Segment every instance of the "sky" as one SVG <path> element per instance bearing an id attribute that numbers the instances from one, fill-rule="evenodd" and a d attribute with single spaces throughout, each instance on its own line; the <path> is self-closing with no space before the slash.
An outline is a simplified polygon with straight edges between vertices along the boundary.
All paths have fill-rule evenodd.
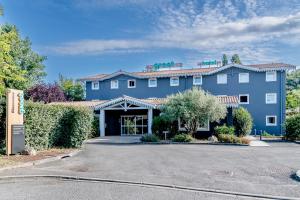
<path id="1" fill-rule="evenodd" d="M 58 79 L 58 74 L 74 79 L 85 76 L 102 73 L 111 73 L 119 70 L 132 71 L 142 71 L 146 65 L 171 61 L 183 63 L 186 68 L 197 67 L 197 63 L 206 60 L 221 60 L 222 54 L 226 53 L 229 57 L 235 53 L 239 54 L 243 64 L 279 62 L 300 65 L 300 0 L 294 0 L 143 0 L 0 0 L 0 4 L 4 7 L 4 17 L 0 17 L 0 23 L 8 23 L 15 24 L 18 28 L 22 37 L 29 37 L 32 42 L 33 49 L 40 54 L 48 57 L 45 62 L 47 75 L 45 81 L 50 82 Z"/>

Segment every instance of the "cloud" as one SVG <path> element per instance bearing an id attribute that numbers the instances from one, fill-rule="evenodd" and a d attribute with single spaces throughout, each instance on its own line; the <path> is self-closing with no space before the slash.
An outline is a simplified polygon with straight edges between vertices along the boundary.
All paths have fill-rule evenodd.
<path id="1" fill-rule="evenodd" d="M 117 39 L 105 40 L 101 39 L 97 40 L 83 40 L 64 43 L 53 47 L 49 47 L 50 50 L 60 54 L 76 55 L 83 54 L 93 54 L 146 51 L 148 49 L 174 48 L 181 49 L 194 50 L 199 52 L 212 54 L 223 52 L 234 53 L 238 52 L 247 60 L 249 59 L 265 61 L 276 58 L 276 53 L 273 49 L 274 41 L 297 44 L 300 44 L 300 14 L 296 0 L 295 6 L 280 4 L 283 7 L 273 8 L 269 1 L 263 1 L 247 0 L 243 1 L 225 0 L 217 3 L 210 1 L 201 4 L 197 1 L 187 1 L 177 4 L 170 3 L 161 8 L 157 24 L 156 30 L 138 39 Z M 103 1 L 91 0 L 95 3 L 115 5 L 124 5 L 124 0 L 104 0 Z M 128 0 L 127 3 L 143 5 L 141 3 L 147 4 L 149 0 Z M 274 5 L 279 1 L 272 1 Z"/>

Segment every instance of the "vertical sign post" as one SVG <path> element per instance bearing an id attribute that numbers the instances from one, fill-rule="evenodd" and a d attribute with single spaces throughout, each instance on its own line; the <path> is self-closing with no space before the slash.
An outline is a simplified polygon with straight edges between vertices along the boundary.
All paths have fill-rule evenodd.
<path id="1" fill-rule="evenodd" d="M 23 91 L 12 89 L 8 89 L 7 92 L 6 114 L 6 151 L 7 155 L 18 153 L 14 151 L 22 151 L 25 142 L 24 133 L 23 119 L 24 109 L 24 96 Z M 14 141 L 16 143 L 22 144 L 21 145 L 15 144 L 14 145 Z"/>

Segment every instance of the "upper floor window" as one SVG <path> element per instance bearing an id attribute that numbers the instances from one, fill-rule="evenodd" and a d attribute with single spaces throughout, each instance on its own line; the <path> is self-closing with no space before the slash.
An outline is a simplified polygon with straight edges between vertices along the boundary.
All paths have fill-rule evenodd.
<path id="1" fill-rule="evenodd" d="M 128 88 L 135 88 L 136 86 L 136 80 L 128 80 Z"/>
<path id="2" fill-rule="evenodd" d="M 239 103 L 242 104 L 249 104 L 249 94 L 240 94 L 239 97 Z"/>
<path id="3" fill-rule="evenodd" d="M 171 77 L 170 80 L 170 86 L 179 86 L 179 77 Z"/>
<path id="4" fill-rule="evenodd" d="M 111 89 L 118 89 L 119 85 L 118 84 L 118 80 L 112 80 L 111 83 Z"/>
<path id="5" fill-rule="evenodd" d="M 152 78 L 148 79 L 148 87 L 157 87 L 157 79 L 155 78 Z"/>
<path id="6" fill-rule="evenodd" d="M 249 73 L 239 73 L 239 83 L 249 83 Z"/>
<path id="7" fill-rule="evenodd" d="M 265 99 L 266 103 L 267 104 L 276 104 L 277 102 L 277 94 L 275 93 L 266 93 L 266 101 Z"/>
<path id="8" fill-rule="evenodd" d="M 276 126 L 277 124 L 277 117 L 274 115 L 268 115 L 270 116 L 266 116 L 266 126 Z"/>
<path id="9" fill-rule="evenodd" d="M 92 90 L 98 90 L 99 88 L 99 82 L 98 81 L 96 82 L 92 82 L 92 86 L 91 84 L 92 87 Z"/>
<path id="10" fill-rule="evenodd" d="M 268 71 L 270 72 L 266 72 L 266 82 L 276 81 L 277 80 L 276 71 Z"/>
<path id="11" fill-rule="evenodd" d="M 193 79 L 193 85 L 202 85 L 202 76 L 194 76 Z"/>
<path id="12" fill-rule="evenodd" d="M 218 74 L 217 77 L 217 83 L 220 84 L 227 84 L 227 74 Z"/>

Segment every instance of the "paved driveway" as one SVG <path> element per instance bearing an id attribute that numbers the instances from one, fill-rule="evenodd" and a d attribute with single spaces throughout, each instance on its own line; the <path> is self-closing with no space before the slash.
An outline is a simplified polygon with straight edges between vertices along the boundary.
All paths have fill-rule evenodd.
<path id="1" fill-rule="evenodd" d="M 277 195 L 283 196 L 300 197 L 300 183 L 290 178 L 291 174 L 300 168 L 300 145 L 292 143 L 272 143 L 270 147 L 252 147 L 232 146 L 210 145 L 152 145 L 130 144 L 101 144 L 95 140 L 85 146 L 83 151 L 76 156 L 58 161 L 33 167 L 0 172 L 0 175 L 33 174 L 53 174 L 70 175 L 142 182 L 161 183 L 165 184 L 186 186 L 217 189 L 242 192 Z"/>

